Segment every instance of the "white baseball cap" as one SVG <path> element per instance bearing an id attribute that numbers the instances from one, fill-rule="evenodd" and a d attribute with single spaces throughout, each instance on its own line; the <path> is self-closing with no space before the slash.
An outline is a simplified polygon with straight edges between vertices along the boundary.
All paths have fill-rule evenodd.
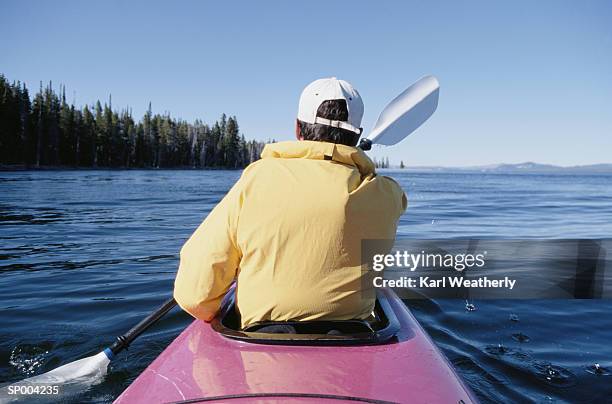
<path id="1" fill-rule="evenodd" d="M 298 118 L 301 121 L 312 124 L 321 124 L 345 129 L 361 135 L 362 130 L 360 126 L 364 111 L 364 106 L 360 94 L 355 90 L 351 84 L 343 80 L 340 80 L 335 77 L 318 79 L 308 85 L 303 91 L 300 97 L 299 103 Z M 325 101 L 342 99 L 346 101 L 348 112 L 348 121 L 340 121 L 327 119 L 317 116 L 317 111 L 320 105 Z"/>

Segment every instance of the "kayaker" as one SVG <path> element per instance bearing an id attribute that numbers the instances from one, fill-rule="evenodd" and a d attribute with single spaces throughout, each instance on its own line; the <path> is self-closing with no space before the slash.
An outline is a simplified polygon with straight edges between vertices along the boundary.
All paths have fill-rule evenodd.
<path id="1" fill-rule="evenodd" d="M 175 282 L 174 296 L 180 306 L 196 318 L 210 321 L 218 311 L 222 298 L 235 280 L 237 305 L 243 328 L 256 322 L 282 321 L 366 319 L 372 313 L 374 302 L 373 294 L 364 292 L 369 286 L 363 279 L 361 245 L 363 239 L 394 239 L 398 220 L 406 208 L 407 202 L 404 192 L 393 179 L 376 174 L 373 162 L 356 146 L 362 131 L 361 124 L 364 108 L 360 95 L 348 82 L 334 78 L 315 80 L 305 88 L 300 97 L 296 128 L 296 140 L 267 144 L 260 159 L 247 167 L 241 177 L 181 248 L 179 268 Z"/>

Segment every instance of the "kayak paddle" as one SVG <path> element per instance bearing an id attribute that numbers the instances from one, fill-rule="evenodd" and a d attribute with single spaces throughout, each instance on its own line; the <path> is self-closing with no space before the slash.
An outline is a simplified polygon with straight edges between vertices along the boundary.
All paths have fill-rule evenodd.
<path id="1" fill-rule="evenodd" d="M 364 150 L 370 150 L 372 144 L 393 145 L 401 141 L 413 132 L 427 120 L 435 111 L 438 105 L 439 91 L 439 81 L 433 76 L 429 75 L 422 78 L 408 88 L 389 103 L 380 114 L 376 123 L 367 137 L 362 139 L 358 147 Z"/>
<path id="2" fill-rule="evenodd" d="M 62 390 L 64 390 L 66 384 L 90 385 L 101 381 L 107 370 L 108 365 L 115 355 L 127 348 L 132 341 L 153 325 L 174 307 L 178 304 L 172 297 L 159 308 L 136 325 L 124 334 L 118 337 L 114 343 L 98 354 L 77 360 L 59 367 L 43 374 L 22 380 L 13 384 L 14 385 L 32 384 L 51 385 L 57 385 L 62 384 Z"/>

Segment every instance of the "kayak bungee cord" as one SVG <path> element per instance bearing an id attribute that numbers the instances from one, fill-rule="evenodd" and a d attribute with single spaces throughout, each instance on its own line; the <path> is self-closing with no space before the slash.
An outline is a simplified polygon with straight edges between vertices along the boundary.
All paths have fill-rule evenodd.
<path id="1" fill-rule="evenodd" d="M 237 394 L 218 396 L 202 397 L 167 403 L 170 404 L 187 404 L 225 400 L 230 400 L 234 399 L 238 400 L 248 398 L 261 398 L 265 399 L 274 398 L 305 398 L 331 400 L 348 401 L 376 404 L 398 404 L 397 402 L 365 398 L 361 397 L 315 393 L 246 393 L 242 394 Z"/>

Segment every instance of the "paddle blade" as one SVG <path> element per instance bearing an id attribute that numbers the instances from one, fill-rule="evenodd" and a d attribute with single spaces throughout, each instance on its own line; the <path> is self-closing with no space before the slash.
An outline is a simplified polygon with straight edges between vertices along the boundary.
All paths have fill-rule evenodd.
<path id="1" fill-rule="evenodd" d="M 52 384 L 65 383 L 75 380 L 84 381 L 89 381 L 93 382 L 103 377 L 106 373 L 110 361 L 108 357 L 103 351 L 95 355 L 77 360 L 59 367 L 48 372 L 22 381 L 22 382 L 41 383 L 48 383 Z"/>
<path id="2" fill-rule="evenodd" d="M 59 367 L 43 374 L 28 378 L 0 389 L 0 398 L 5 395 L 10 386 L 39 385 L 43 385 L 60 386 L 60 392 L 62 397 L 80 392 L 92 385 L 101 382 L 106 374 L 110 361 L 106 353 L 102 352 L 95 355 L 78 360 Z"/>
<path id="3" fill-rule="evenodd" d="M 379 116 L 377 121 L 367 138 L 374 144 L 393 145 L 399 142 L 409 135 L 426 121 L 435 111 L 438 105 L 439 89 L 439 84 L 437 79 L 433 76 L 425 76 L 416 82 L 398 96 L 388 104 Z"/>

